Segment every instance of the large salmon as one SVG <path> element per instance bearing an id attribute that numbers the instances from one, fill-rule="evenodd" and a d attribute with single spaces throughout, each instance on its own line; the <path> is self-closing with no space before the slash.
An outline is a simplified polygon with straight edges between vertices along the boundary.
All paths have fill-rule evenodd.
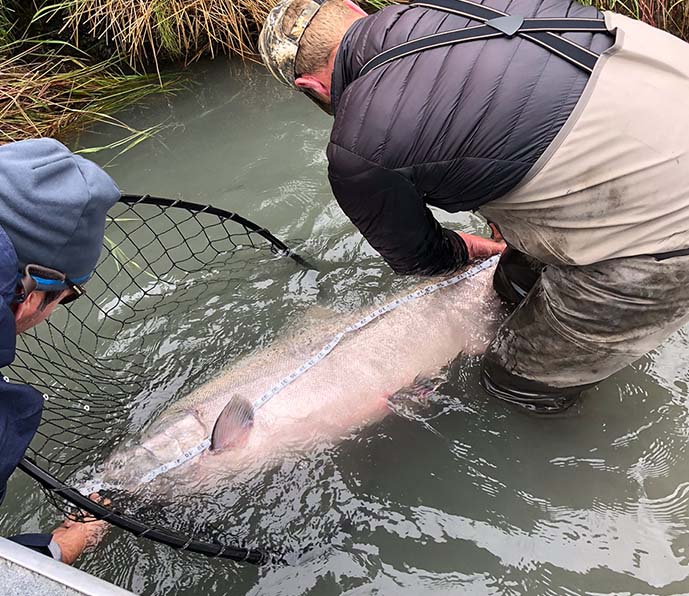
<path id="1" fill-rule="evenodd" d="M 313 320 L 305 327 L 269 347 L 249 355 L 187 395 L 161 414 L 137 445 L 115 451 L 102 470 L 104 482 L 132 490 L 141 484 L 173 477 L 177 485 L 182 479 L 209 480 L 259 466 L 269 466 L 289 454 L 332 444 L 365 425 L 380 420 L 389 411 L 388 400 L 399 391 L 433 375 L 460 354 L 475 354 L 484 351 L 504 313 L 491 285 L 494 268 L 492 264 L 456 283 L 402 303 L 358 329 L 344 335 L 334 349 L 322 359 L 314 358 L 325 344 L 361 317 L 361 313 Z M 255 410 L 255 404 L 273 387 L 309 361 L 315 364 Z"/>

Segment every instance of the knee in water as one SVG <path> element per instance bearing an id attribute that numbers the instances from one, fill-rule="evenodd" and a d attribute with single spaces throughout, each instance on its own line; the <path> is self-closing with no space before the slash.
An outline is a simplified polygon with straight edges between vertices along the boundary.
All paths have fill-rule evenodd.
<path id="1" fill-rule="evenodd" d="M 581 392 L 592 385 L 562 388 L 552 387 L 540 382 L 517 376 L 496 365 L 489 360 L 484 358 L 480 381 L 481 385 L 490 396 L 515 405 L 532 414 L 543 415 L 559 414 L 569 409 L 578 402 Z"/>

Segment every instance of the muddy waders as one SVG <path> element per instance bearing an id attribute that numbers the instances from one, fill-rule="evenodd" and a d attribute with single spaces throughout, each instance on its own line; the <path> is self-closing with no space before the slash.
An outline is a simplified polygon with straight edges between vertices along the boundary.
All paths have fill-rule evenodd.
<path id="1" fill-rule="evenodd" d="M 518 305 L 501 327 L 484 355 L 482 369 L 482 385 L 491 395 L 536 412 L 551 413 L 562 411 L 574 403 L 581 392 L 613 374 L 661 344 L 673 333 L 689 321 L 689 256 L 645 256 L 614 259 L 583 266 L 543 264 L 513 249 L 508 249 L 501 258 L 494 279 L 495 289 L 503 298 Z"/>

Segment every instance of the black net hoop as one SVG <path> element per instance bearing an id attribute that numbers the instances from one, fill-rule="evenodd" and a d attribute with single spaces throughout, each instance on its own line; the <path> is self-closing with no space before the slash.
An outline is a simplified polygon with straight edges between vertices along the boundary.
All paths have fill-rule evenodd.
<path id="1" fill-rule="evenodd" d="M 74 507 L 136 535 L 180 549 L 211 556 L 260 564 L 268 556 L 259 549 L 203 541 L 170 529 L 152 526 L 117 509 L 115 505 L 107 507 L 91 502 L 77 490 L 80 470 L 97 463 L 100 455 L 112 450 L 125 423 L 137 412 L 132 410 L 133 396 L 139 396 L 139 405 L 155 390 L 151 385 L 151 375 L 168 367 L 175 351 L 163 345 L 173 329 L 177 334 L 180 326 L 208 296 L 231 296 L 237 285 L 280 257 L 289 257 L 302 266 L 310 266 L 267 230 L 234 213 L 209 206 L 157 197 L 125 195 L 109 214 L 103 251 L 93 278 L 86 284 L 87 295 L 67 307 L 56 310 L 47 322 L 18 337 L 17 357 L 8 374 L 14 381 L 28 383 L 44 394 L 45 401 L 42 425 L 20 467 L 42 486 L 53 505 L 74 516 Z M 153 357 L 144 348 L 156 339 L 160 339 Z M 249 309 L 238 309 L 230 315 L 237 317 Z M 252 325 L 249 314 L 245 325 Z"/>

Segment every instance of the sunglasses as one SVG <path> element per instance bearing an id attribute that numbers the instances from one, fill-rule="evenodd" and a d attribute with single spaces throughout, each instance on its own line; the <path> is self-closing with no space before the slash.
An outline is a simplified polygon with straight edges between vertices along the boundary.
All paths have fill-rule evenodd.
<path id="1" fill-rule="evenodd" d="M 36 290 L 58 292 L 68 288 L 72 292 L 60 300 L 61 304 L 65 305 L 72 302 L 86 293 L 85 289 L 80 285 L 69 279 L 62 272 L 35 264 L 27 264 L 24 269 L 23 274 L 20 278 L 19 282 L 23 290 L 16 300 L 22 303 L 30 293 Z"/>

